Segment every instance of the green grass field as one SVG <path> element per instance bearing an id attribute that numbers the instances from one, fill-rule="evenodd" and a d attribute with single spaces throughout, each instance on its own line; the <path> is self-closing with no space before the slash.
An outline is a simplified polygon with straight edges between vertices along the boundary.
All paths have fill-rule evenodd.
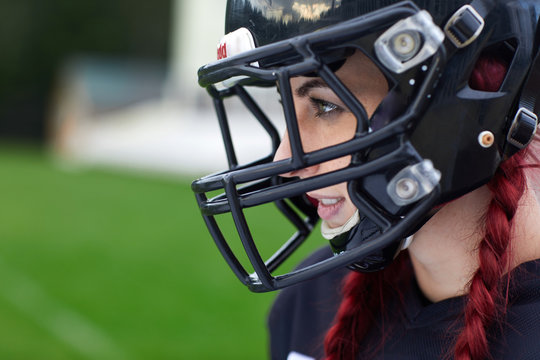
<path id="1" fill-rule="evenodd" d="M 189 186 L 190 179 L 176 179 L 106 170 L 65 170 L 47 156 L 34 148 L 2 145 L 0 152 L 0 359 L 267 359 L 266 313 L 275 294 L 252 294 L 240 284 L 219 254 L 202 221 Z M 261 231 L 271 242 L 278 230 L 272 218 L 266 217 Z"/>

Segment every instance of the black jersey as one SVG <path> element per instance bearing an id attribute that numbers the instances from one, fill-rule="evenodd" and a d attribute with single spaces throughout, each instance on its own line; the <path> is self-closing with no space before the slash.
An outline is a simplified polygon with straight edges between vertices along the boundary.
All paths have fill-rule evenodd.
<path id="1" fill-rule="evenodd" d="M 340 290 L 343 279 L 348 273 L 348 269 L 339 269 L 317 278 L 283 290 L 277 297 L 269 315 L 270 347 L 272 359 L 285 359 L 294 360 L 321 359 L 324 355 L 324 336 L 331 325 L 341 300 Z M 401 316 L 392 316 L 393 323 L 386 324 L 384 345 L 376 355 L 375 359 L 431 359 L 440 359 L 452 352 L 452 345 L 455 341 L 455 329 L 459 329 L 465 296 L 447 299 L 436 303 L 427 302 L 417 287 L 413 285 L 405 294 L 405 309 L 400 309 Z M 514 360 L 540 360 L 540 259 L 522 264 L 512 271 L 508 300 L 507 314 L 501 326 L 497 326 L 488 336 L 493 359 Z M 303 265 L 316 262 L 328 257 L 331 252 L 327 249 L 321 249 L 308 258 Z M 380 330 L 375 329 L 367 336 L 372 340 L 380 336 Z"/>

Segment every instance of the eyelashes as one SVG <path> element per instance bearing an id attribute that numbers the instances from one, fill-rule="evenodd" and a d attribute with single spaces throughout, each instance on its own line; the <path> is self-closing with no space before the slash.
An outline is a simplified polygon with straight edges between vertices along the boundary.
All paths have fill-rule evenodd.
<path id="1" fill-rule="evenodd" d="M 343 108 L 335 104 L 328 101 L 312 97 L 309 97 L 309 100 L 315 112 L 315 117 L 327 117 L 339 114 L 343 112 Z"/>

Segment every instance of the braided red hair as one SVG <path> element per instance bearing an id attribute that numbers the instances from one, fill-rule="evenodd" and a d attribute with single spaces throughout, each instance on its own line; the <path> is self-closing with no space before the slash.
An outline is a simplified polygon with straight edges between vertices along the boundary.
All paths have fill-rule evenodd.
<path id="1" fill-rule="evenodd" d="M 464 311 L 464 324 L 456 339 L 454 353 L 456 360 L 484 359 L 489 356 L 488 342 L 486 333 L 491 326 L 504 316 L 505 310 L 503 292 L 499 280 L 509 269 L 509 254 L 511 234 L 514 216 L 520 199 L 526 187 L 526 182 L 523 167 L 523 153 L 518 153 L 500 165 L 494 177 L 487 185 L 492 194 L 492 198 L 485 215 L 485 234 L 478 247 L 479 266 L 472 278 L 467 301 Z M 326 360 L 355 359 L 360 349 L 360 343 L 374 323 L 375 316 L 381 316 L 391 288 L 397 288 L 397 284 L 403 277 L 412 276 L 410 267 L 404 266 L 408 260 L 406 254 L 400 256 L 392 265 L 378 274 L 362 274 L 352 273 L 346 278 L 343 290 L 343 300 L 336 316 L 336 322 L 327 334 L 325 341 Z M 469 84 L 473 89 L 487 91 L 497 91 L 506 75 L 507 64 L 504 60 L 488 55 L 479 59 L 471 76 Z M 364 296 L 368 290 L 371 296 Z M 372 296 L 379 293 L 379 297 Z M 397 296 L 401 294 L 398 289 Z"/>
<path id="2" fill-rule="evenodd" d="M 384 313 L 384 306 L 388 297 L 402 297 L 402 286 L 394 286 L 403 279 L 410 279 L 411 270 L 408 259 L 408 253 L 404 252 L 395 259 L 390 266 L 379 272 L 366 274 L 366 273 L 351 272 L 345 279 L 342 291 L 343 299 L 337 312 L 335 325 L 328 331 L 325 341 L 325 349 L 328 360 L 354 359 L 359 350 L 360 342 L 374 324 L 377 314 Z M 376 346 L 381 344 L 369 344 L 373 347 L 372 351 L 376 351 Z M 364 353 L 369 353 L 364 348 Z"/>
<path id="3" fill-rule="evenodd" d="M 458 338 L 455 347 L 455 356 L 456 360 L 483 359 L 488 357 L 489 352 L 486 331 L 495 320 L 501 318 L 504 314 L 504 299 L 499 280 L 509 269 L 509 252 L 512 226 L 515 213 L 520 199 L 525 189 L 526 182 L 522 164 L 522 155 L 518 154 L 501 164 L 494 178 L 487 184 L 492 194 L 492 198 L 485 216 L 485 235 L 478 247 L 479 267 L 473 276 L 470 285 L 468 300 L 464 310 L 465 325 Z"/>

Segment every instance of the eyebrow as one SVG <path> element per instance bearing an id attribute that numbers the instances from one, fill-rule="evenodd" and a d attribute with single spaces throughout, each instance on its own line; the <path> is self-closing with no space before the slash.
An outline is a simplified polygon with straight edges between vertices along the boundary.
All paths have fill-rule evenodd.
<path id="1" fill-rule="evenodd" d="M 298 96 L 302 97 L 306 96 L 309 91 L 310 90 L 314 88 L 329 88 L 329 87 L 325 82 L 320 79 L 313 79 L 308 81 L 303 84 L 295 91 Z"/>

